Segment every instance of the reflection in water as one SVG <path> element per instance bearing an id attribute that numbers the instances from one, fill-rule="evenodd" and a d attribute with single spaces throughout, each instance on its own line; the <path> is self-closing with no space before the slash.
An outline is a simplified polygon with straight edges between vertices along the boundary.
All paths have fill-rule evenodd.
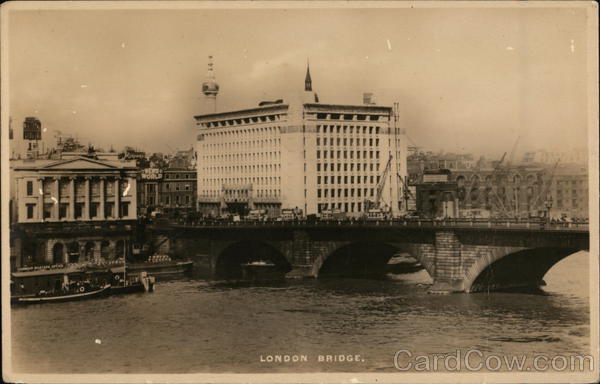
<path id="1" fill-rule="evenodd" d="M 587 353 L 589 348 L 588 253 L 580 253 L 562 261 L 546 275 L 545 295 L 520 294 L 514 293 L 431 295 L 426 293 L 431 281 L 425 270 L 406 275 L 389 275 L 383 280 L 354 279 L 290 280 L 280 285 L 260 286 L 240 286 L 195 280 L 181 280 L 158 284 L 156 293 L 114 297 L 100 300 L 14 308 L 12 313 L 13 355 L 15 370 L 31 372 L 191 373 L 196 372 L 385 371 L 394 372 L 393 357 L 398 349 L 409 349 L 415 354 L 450 353 L 459 349 L 479 348 L 482 352 L 515 354 Z M 307 362 L 283 364 L 260 363 L 260 356 L 277 354 L 303 354 L 309 357 Z M 317 363 L 318 354 L 360 354 L 365 361 L 356 362 Z"/>

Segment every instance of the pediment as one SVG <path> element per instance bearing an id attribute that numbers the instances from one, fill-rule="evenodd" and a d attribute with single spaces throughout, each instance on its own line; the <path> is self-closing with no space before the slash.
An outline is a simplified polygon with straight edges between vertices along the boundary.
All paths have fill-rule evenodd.
<path id="1" fill-rule="evenodd" d="M 52 170 L 58 170 L 62 169 L 66 170 L 81 169 L 115 169 L 119 167 L 97 160 L 85 158 L 75 158 L 77 159 L 61 160 L 44 166 L 39 169 Z"/>

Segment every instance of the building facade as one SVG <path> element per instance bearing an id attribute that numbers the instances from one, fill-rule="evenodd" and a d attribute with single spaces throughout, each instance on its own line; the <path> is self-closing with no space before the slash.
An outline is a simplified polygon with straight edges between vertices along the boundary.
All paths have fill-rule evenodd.
<path id="1" fill-rule="evenodd" d="M 160 190 L 161 205 L 163 210 L 167 214 L 178 214 L 189 213 L 196 210 L 197 185 L 196 174 L 196 169 L 167 168 L 163 172 L 163 176 L 162 181 L 159 186 Z"/>
<path id="2" fill-rule="evenodd" d="M 372 105 L 344 105 L 319 103 L 317 95 L 312 90 L 312 81 L 307 70 L 304 92 L 300 98 L 286 103 L 282 101 L 262 103 L 256 108 L 194 116 L 198 127 L 197 146 L 198 161 L 197 172 L 198 207 L 202 214 L 217 215 L 224 211 L 242 213 L 255 209 L 264 209 L 269 215 L 278 216 L 283 208 L 300 209 L 306 214 L 317 214 L 323 211 L 335 209 L 353 216 L 360 216 L 364 210 L 365 200 L 376 199 L 378 186 L 382 185 L 381 202 L 397 214 L 404 210 L 399 177 L 406 175 L 406 156 L 404 135 L 397 125 L 397 116 L 391 107 Z M 386 168 L 385 181 L 381 179 Z"/>
<path id="3" fill-rule="evenodd" d="M 77 154 L 63 154 L 61 160 L 38 159 L 14 160 L 10 162 L 11 189 L 10 209 L 11 223 L 11 266 L 15 268 L 23 266 L 80 262 L 85 260 L 118 258 L 130 253 L 133 232 L 131 226 L 137 218 L 137 188 L 135 163 L 118 161 L 115 154 L 99 154 L 92 158 Z M 105 237 L 108 232 L 113 233 L 109 240 Z"/>
<path id="4" fill-rule="evenodd" d="M 564 216 L 572 218 L 581 218 L 585 219 L 589 218 L 589 203 L 588 174 L 586 165 L 566 164 L 556 168 L 549 190 L 548 195 L 547 202 L 550 208 L 550 217 L 560 218 Z"/>

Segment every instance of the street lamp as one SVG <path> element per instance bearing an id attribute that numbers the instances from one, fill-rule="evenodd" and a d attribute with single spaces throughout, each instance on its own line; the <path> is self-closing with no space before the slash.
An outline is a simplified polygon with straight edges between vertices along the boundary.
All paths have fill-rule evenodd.
<path id="1" fill-rule="evenodd" d="M 545 204 L 546 210 L 546 218 L 549 223 L 550 220 L 550 211 L 552 207 L 553 203 L 552 196 L 551 196 L 546 200 Z"/>

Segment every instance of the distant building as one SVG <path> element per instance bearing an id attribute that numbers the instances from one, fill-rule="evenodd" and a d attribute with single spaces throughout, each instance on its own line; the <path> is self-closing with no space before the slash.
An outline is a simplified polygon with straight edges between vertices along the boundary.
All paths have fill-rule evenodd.
<path id="1" fill-rule="evenodd" d="M 523 163 L 529 164 L 533 163 L 550 165 L 559 162 L 562 164 L 587 164 L 588 161 L 587 148 L 579 148 L 568 151 L 551 151 L 540 149 L 538 150 L 525 152 L 522 159 Z"/>
<path id="2" fill-rule="evenodd" d="M 588 171 L 586 165 L 566 164 L 556 168 L 552 182 L 550 186 L 547 198 L 545 198 L 543 203 L 546 204 L 551 200 L 550 216 L 558 218 L 565 216 L 572 218 L 589 218 L 589 204 Z"/>
<path id="3" fill-rule="evenodd" d="M 162 182 L 160 186 L 161 201 L 163 210 L 166 214 L 176 213 L 188 213 L 196 210 L 196 200 L 197 192 L 196 173 L 196 169 L 188 169 L 168 168 L 164 170 Z"/>
<path id="4" fill-rule="evenodd" d="M 141 216 L 145 216 L 149 215 L 153 212 L 159 210 L 160 212 L 162 204 L 161 188 L 163 177 L 163 171 L 161 168 L 149 167 L 140 169 L 138 176 L 138 214 Z"/>
<path id="5" fill-rule="evenodd" d="M 457 183 L 450 181 L 450 171 L 446 170 L 436 170 L 434 171 L 425 171 L 421 182 L 416 185 L 416 209 L 417 213 L 420 217 L 431 218 L 453 218 L 459 216 L 457 189 Z"/>
<path id="6" fill-rule="evenodd" d="M 26 117 L 23 126 L 23 139 L 25 143 L 26 147 L 26 156 L 29 158 L 38 158 L 42 152 L 39 143 L 42 138 L 42 134 L 41 121 L 34 117 Z"/>

